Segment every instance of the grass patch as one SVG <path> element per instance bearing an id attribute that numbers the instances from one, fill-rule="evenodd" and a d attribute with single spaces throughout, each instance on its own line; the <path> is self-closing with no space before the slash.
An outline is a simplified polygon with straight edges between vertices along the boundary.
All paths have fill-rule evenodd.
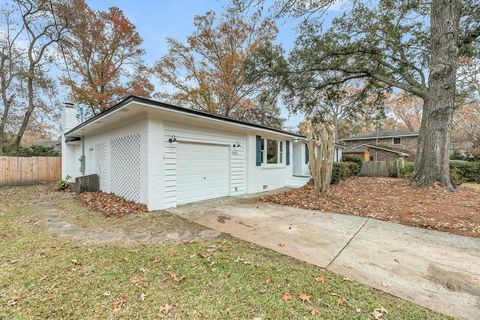
<path id="1" fill-rule="evenodd" d="M 346 280 L 322 269 L 242 241 L 232 240 L 199 241 L 185 244 L 155 245 L 87 245 L 77 242 L 54 237 L 44 232 L 34 217 L 35 208 L 30 201 L 36 198 L 37 188 L 0 188 L 0 217 L 2 224 L 0 231 L 0 319 L 25 319 L 49 318 L 62 319 L 148 318 L 205 319 L 234 318 L 251 319 L 257 317 L 264 319 L 306 318 L 343 319 L 369 319 L 374 309 L 382 307 L 389 311 L 382 319 L 445 319 L 449 318 L 353 281 Z M 76 204 L 69 207 L 65 205 L 65 211 L 105 224 L 112 219 L 98 216 Z M 301 291 L 308 295 L 310 302 L 299 299 Z M 172 306 L 167 314 L 161 311 L 164 305 Z M 281 299 L 285 294 L 292 296 L 288 302 Z M 317 314 L 312 316 L 312 308 L 318 309 Z M 15 196 L 5 197 L 7 193 Z"/>
<path id="2" fill-rule="evenodd" d="M 470 183 L 462 183 L 461 187 L 463 187 L 478 190 L 476 191 L 480 191 L 480 184 L 478 183 L 472 183 L 468 182 Z"/>

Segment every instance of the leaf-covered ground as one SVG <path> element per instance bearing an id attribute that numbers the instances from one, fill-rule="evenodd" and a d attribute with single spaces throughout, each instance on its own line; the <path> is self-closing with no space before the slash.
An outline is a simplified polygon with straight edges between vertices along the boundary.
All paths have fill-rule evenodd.
<path id="1" fill-rule="evenodd" d="M 101 213 L 107 217 L 114 216 L 122 216 L 130 214 L 135 214 L 148 212 L 146 206 L 129 201 L 112 194 L 108 194 L 103 192 L 86 192 L 77 196 L 76 198 L 91 209 L 97 212 Z"/>
<path id="2" fill-rule="evenodd" d="M 351 214 L 399 223 L 407 225 L 449 232 L 456 234 L 474 237 L 480 237 L 480 193 L 478 189 L 463 187 L 455 192 L 448 191 L 438 185 L 430 188 L 415 187 L 409 179 L 362 177 L 354 177 L 343 181 L 331 188 L 325 196 L 318 196 L 312 186 L 308 185 L 303 188 L 292 190 L 278 194 L 264 196 L 262 200 L 300 208 L 312 209 L 330 212 Z"/>
<path id="3" fill-rule="evenodd" d="M 322 269 L 238 240 L 212 240 L 163 245 L 129 244 L 90 244 L 52 236 L 41 225 L 42 221 L 36 219 L 38 208 L 33 204 L 39 197 L 37 187 L 0 188 L 0 319 L 230 319 L 291 319 L 295 318 L 338 319 L 448 319 L 443 316 L 371 288 L 337 276 Z M 113 220 L 98 214 L 95 221 L 106 224 Z M 131 219 L 144 216 L 140 214 L 114 219 L 117 224 L 126 218 Z M 94 215 L 84 208 L 74 213 Z"/>

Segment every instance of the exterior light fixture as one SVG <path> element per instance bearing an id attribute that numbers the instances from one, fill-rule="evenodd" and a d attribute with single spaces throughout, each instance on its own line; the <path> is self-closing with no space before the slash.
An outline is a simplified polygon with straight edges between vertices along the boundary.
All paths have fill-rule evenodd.
<path id="1" fill-rule="evenodd" d="M 299 139 L 298 138 L 294 138 L 293 141 L 295 142 L 299 142 Z"/>
<path id="2" fill-rule="evenodd" d="M 240 148 L 241 146 L 239 143 L 239 142 L 235 143 L 233 145 L 234 148 Z"/>
<path id="3" fill-rule="evenodd" d="M 174 134 L 171 138 L 169 138 L 168 142 L 172 144 L 177 144 L 177 140 Z"/>

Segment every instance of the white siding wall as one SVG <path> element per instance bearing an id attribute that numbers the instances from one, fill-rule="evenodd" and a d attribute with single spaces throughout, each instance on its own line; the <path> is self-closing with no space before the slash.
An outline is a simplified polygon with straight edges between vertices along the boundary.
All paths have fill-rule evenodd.
<path id="1" fill-rule="evenodd" d="M 165 175 L 166 165 L 169 155 L 168 149 L 166 149 L 166 145 L 164 137 L 164 122 L 150 113 L 148 117 L 147 129 L 148 131 L 148 160 L 147 164 L 148 176 L 147 175 L 148 183 L 148 194 L 147 205 L 150 210 L 162 209 L 165 208 L 164 201 L 165 193 L 168 183 Z"/>
<path id="2" fill-rule="evenodd" d="M 75 109 L 71 107 L 67 107 L 62 110 L 62 145 L 62 179 L 69 175 L 73 178 L 79 175 L 80 161 L 79 163 L 77 155 L 81 154 L 78 145 L 66 144 L 65 141 L 64 133 L 72 129 L 79 124 L 76 115 L 77 113 Z"/>
<path id="3" fill-rule="evenodd" d="M 145 116 L 129 123 L 123 124 L 117 128 L 106 131 L 99 134 L 84 137 L 84 147 L 86 159 L 86 174 L 92 174 L 97 173 L 100 177 L 100 187 L 102 191 L 109 193 L 114 193 L 140 203 L 147 204 L 148 196 L 148 155 L 148 134 L 147 117 Z M 140 139 L 139 154 L 126 154 L 119 158 L 111 159 L 118 151 L 112 149 L 112 140 L 122 143 L 129 143 L 133 136 L 139 136 Z M 123 179 L 119 176 L 125 170 L 125 183 L 119 183 Z M 78 153 L 77 158 L 81 156 L 81 147 L 77 147 Z M 111 176 L 114 172 L 118 172 L 116 177 Z M 80 176 L 81 172 L 77 172 L 75 176 Z M 135 183 L 135 185 L 129 185 L 129 183 Z M 128 168 L 128 173 L 124 168 Z M 93 161 L 90 157 L 94 157 Z M 94 162 L 94 166 L 90 165 Z M 131 150 L 138 150 L 134 148 Z"/>
<path id="4" fill-rule="evenodd" d="M 293 171 L 293 156 L 292 147 L 293 141 L 290 139 L 290 166 L 285 164 L 286 155 L 283 156 L 283 164 L 279 165 L 268 165 L 262 164 L 262 166 L 256 166 L 256 135 L 249 135 L 248 137 L 247 168 L 247 193 L 254 193 L 276 189 L 285 187 L 288 181 L 292 177 Z M 277 139 L 275 140 L 283 141 L 285 146 L 285 138 L 278 138 L 267 136 L 265 138 Z"/>
<path id="5" fill-rule="evenodd" d="M 134 167 L 128 168 L 134 171 L 138 170 L 139 179 L 131 179 L 139 181 L 139 196 L 135 201 L 146 204 L 150 210 L 157 210 L 177 206 L 177 153 L 180 142 L 216 145 L 222 145 L 228 148 L 228 194 L 232 196 L 265 191 L 285 187 L 293 173 L 293 164 L 300 157 L 303 170 L 309 167 L 304 164 L 304 147 L 294 149 L 295 143 L 303 146 L 303 142 L 294 143 L 290 138 L 290 164 L 286 166 L 286 149 L 283 155 L 282 164 L 256 166 L 256 135 L 252 133 L 246 134 L 195 126 L 187 123 L 181 123 L 163 120 L 156 112 L 147 112 L 126 123 L 120 123 L 117 128 L 84 137 L 84 147 L 86 159 L 86 174 L 99 174 L 101 190 L 108 193 L 129 194 L 119 190 L 115 190 L 112 181 L 112 154 L 116 154 L 112 147 L 112 140 L 134 135 L 140 135 L 140 155 L 134 161 L 140 164 L 138 168 Z M 75 177 L 80 175 L 80 164 L 78 160 L 81 154 L 81 145 L 71 147 L 65 158 L 73 159 L 72 171 Z M 266 138 L 282 141 L 285 149 L 287 138 L 281 135 L 265 135 Z M 172 144 L 167 141 L 174 135 L 179 144 Z M 240 143 L 240 148 L 232 147 L 235 143 Z M 122 157 L 128 163 L 128 157 Z M 127 184 L 124 188 L 131 188 Z"/>
<path id="6" fill-rule="evenodd" d="M 164 150 L 164 202 L 161 208 L 176 207 L 176 192 L 177 148 L 178 144 L 171 144 L 167 141 L 174 135 L 179 142 L 189 142 L 224 145 L 229 147 L 230 159 L 230 195 L 240 195 L 246 193 L 245 183 L 246 177 L 245 152 L 246 140 L 244 135 L 223 131 L 166 121 L 164 123 L 164 134 L 163 138 Z M 233 144 L 238 142 L 242 146 L 239 148 L 233 148 Z"/>

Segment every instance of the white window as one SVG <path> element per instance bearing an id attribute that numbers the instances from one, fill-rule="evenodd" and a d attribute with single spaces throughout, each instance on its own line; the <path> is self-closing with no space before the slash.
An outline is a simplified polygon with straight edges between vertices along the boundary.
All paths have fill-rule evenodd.
<path id="1" fill-rule="evenodd" d="M 401 145 L 401 138 L 393 138 L 393 144 L 396 145 Z"/>
<path id="2" fill-rule="evenodd" d="M 278 163 L 278 141 L 276 140 L 271 140 L 267 139 L 267 164 L 274 164 Z"/>
<path id="3" fill-rule="evenodd" d="M 261 147 L 262 163 L 266 163 L 267 165 L 278 164 L 283 164 L 284 146 L 283 141 L 281 141 L 270 139 L 262 139 Z"/>

